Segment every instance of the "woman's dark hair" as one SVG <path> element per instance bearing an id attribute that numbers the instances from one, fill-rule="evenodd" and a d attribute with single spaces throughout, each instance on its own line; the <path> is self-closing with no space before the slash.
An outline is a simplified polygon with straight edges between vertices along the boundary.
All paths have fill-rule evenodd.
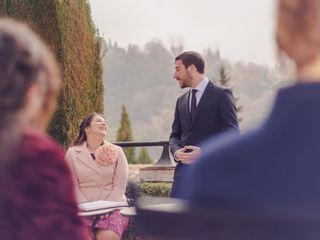
<path id="1" fill-rule="evenodd" d="M 194 65 L 199 73 L 203 74 L 204 72 L 205 67 L 205 63 L 202 56 L 198 53 L 193 51 L 187 51 L 182 53 L 175 58 L 175 61 L 179 60 L 183 61 L 182 62 L 186 69 L 187 68 L 191 65 Z"/>
<path id="2" fill-rule="evenodd" d="M 89 113 L 81 122 L 79 128 L 79 133 L 77 137 L 74 141 L 72 145 L 75 146 L 77 146 L 83 144 L 87 139 L 87 138 L 85 130 L 88 126 L 89 127 L 94 117 L 98 115 L 104 118 L 104 116 L 95 112 L 91 112 L 93 113 Z"/>

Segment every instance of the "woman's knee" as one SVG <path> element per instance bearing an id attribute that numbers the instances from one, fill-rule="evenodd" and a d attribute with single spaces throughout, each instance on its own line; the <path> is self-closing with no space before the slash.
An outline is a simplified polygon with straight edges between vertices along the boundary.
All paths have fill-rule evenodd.
<path id="1" fill-rule="evenodd" d="M 120 240 L 119 236 L 115 233 L 113 231 L 105 230 L 98 230 L 96 234 L 96 240 Z"/>

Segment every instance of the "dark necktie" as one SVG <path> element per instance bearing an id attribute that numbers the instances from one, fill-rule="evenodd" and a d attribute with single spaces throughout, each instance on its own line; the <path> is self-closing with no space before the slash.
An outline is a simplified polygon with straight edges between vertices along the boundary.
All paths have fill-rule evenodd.
<path id="1" fill-rule="evenodd" d="M 196 102 L 196 94 L 197 90 L 195 89 L 192 90 L 191 105 L 190 114 L 191 116 L 191 120 L 194 121 L 196 110 L 197 105 Z"/>

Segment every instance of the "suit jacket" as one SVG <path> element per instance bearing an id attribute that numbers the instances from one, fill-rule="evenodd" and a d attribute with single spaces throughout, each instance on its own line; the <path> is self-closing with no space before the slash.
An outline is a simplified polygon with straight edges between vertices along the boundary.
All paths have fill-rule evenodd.
<path id="1" fill-rule="evenodd" d="M 183 193 L 194 205 L 217 208 L 259 209 L 257 210 L 270 209 L 274 212 L 286 209 L 292 213 L 305 210 L 318 211 L 320 207 L 320 192 L 319 188 L 320 176 L 319 172 L 320 166 L 320 84 L 300 84 L 284 89 L 279 92 L 273 109 L 268 119 L 261 127 L 256 130 L 233 139 L 222 138 L 211 143 L 208 150 L 188 172 L 183 183 L 190 187 Z"/>
<path id="2" fill-rule="evenodd" d="M 177 99 L 173 124 L 172 125 L 172 130 L 169 141 L 171 152 L 174 156 L 175 151 L 187 145 L 192 145 L 199 146 L 201 142 L 211 137 L 220 133 L 229 131 L 238 133 L 238 125 L 235 107 L 232 94 L 230 90 L 215 86 L 210 80 L 200 100 L 196 109 L 196 114 L 192 123 L 189 111 L 189 98 L 190 90 Z M 176 192 L 179 187 L 182 178 L 189 165 L 178 162 L 175 170 L 173 188 L 172 186 L 171 197 L 178 197 Z"/>
<path id="3" fill-rule="evenodd" d="M 6 174 L 1 174 L 0 182 L 2 187 L 0 191 L 0 233 L 1 239 L 10 239 L 21 240 L 26 239 L 41 240 L 45 239 L 50 240 L 62 239 L 61 240 L 77 239 L 82 240 L 89 239 L 86 228 L 78 215 L 78 209 L 74 192 L 70 171 L 64 159 L 64 153 L 60 147 L 51 139 L 48 136 L 30 129 L 23 132 L 20 140 L 12 153 L 12 158 L 7 162 L 11 163 L 5 171 L 0 170 Z"/>
<path id="4" fill-rule="evenodd" d="M 124 153 L 121 147 L 113 145 L 117 150 L 118 157 L 116 162 L 112 165 L 104 166 L 94 161 L 88 150 L 86 141 L 82 145 L 70 147 L 66 154 L 66 158 L 72 173 L 78 202 L 89 202 L 99 200 L 122 201 L 126 201 L 125 193 L 128 177 L 128 164 Z"/>

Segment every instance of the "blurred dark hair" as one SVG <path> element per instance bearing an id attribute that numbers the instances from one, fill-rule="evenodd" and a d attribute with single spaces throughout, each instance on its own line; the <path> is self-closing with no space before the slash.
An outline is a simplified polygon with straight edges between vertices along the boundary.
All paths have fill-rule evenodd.
<path id="1" fill-rule="evenodd" d="M 191 65 L 194 65 L 199 73 L 203 74 L 204 72 L 205 67 L 205 63 L 202 56 L 198 53 L 193 51 L 187 51 L 182 53 L 175 58 L 175 61 L 179 60 L 183 61 L 182 62 L 186 69 L 187 68 Z"/>
<path id="2" fill-rule="evenodd" d="M 79 133 L 77 137 L 74 141 L 72 145 L 75 146 L 77 146 L 83 144 L 87 139 L 87 138 L 85 130 L 88 126 L 89 127 L 94 117 L 98 115 L 104 118 L 104 116 L 95 112 L 91 112 L 93 113 L 89 113 L 81 122 L 79 128 Z"/>
<path id="3" fill-rule="evenodd" d="M 18 115 L 25 106 L 27 94 L 31 86 L 36 84 L 44 95 L 38 97 L 42 102 L 42 107 L 34 116 L 31 124 L 41 130 L 45 131 L 56 107 L 56 102 L 61 84 L 61 80 L 57 63 L 53 55 L 43 41 L 25 24 L 10 19 L 2 18 L 0 21 L 0 113 L 0 163 L 4 164 L 9 161 L 8 157 L 19 140 L 22 131 L 20 121 L 23 121 L 23 115 Z"/>

